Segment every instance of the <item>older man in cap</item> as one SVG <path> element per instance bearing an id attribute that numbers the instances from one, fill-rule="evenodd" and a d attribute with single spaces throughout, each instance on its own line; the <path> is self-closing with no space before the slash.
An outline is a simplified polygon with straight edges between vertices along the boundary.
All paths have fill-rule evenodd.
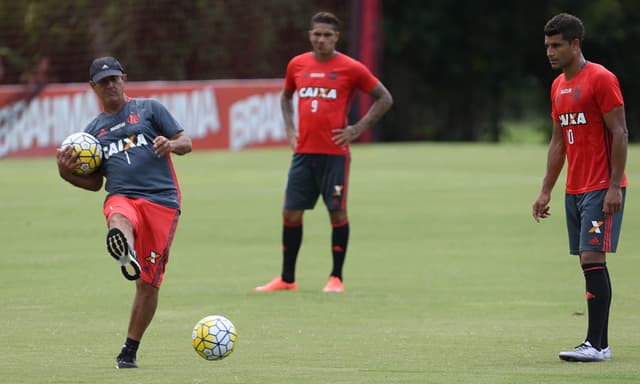
<path id="1" fill-rule="evenodd" d="M 74 186 L 92 191 L 101 190 L 104 181 L 107 194 L 103 207 L 108 229 L 106 240 L 107 251 L 118 263 L 125 279 L 135 281 L 136 291 L 129 321 L 127 338 L 117 359 L 117 368 L 137 368 L 137 351 L 143 335 L 154 315 L 157 306 L 159 289 L 162 283 L 172 241 L 177 228 L 181 205 L 180 192 L 170 154 L 184 155 L 192 150 L 191 140 L 182 127 L 162 104 L 153 99 L 129 98 L 125 93 L 126 72 L 115 57 L 100 57 L 91 62 L 89 84 L 102 104 L 104 110 L 83 130 L 98 139 L 103 149 L 103 161 L 100 171 L 87 176 L 80 176 L 73 173 L 77 160 L 70 147 L 60 148 L 57 154 L 57 163 L 60 176 Z"/>

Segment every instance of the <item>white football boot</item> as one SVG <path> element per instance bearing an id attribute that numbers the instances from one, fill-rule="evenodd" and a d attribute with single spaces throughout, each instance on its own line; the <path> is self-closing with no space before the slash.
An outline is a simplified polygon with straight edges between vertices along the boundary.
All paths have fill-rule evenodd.
<path id="1" fill-rule="evenodd" d="M 562 360 L 572 362 L 596 362 L 601 361 L 605 359 L 605 355 L 602 351 L 597 349 L 590 344 L 589 341 L 584 341 L 584 342 L 571 351 L 566 351 L 560 352 L 558 356 Z"/>

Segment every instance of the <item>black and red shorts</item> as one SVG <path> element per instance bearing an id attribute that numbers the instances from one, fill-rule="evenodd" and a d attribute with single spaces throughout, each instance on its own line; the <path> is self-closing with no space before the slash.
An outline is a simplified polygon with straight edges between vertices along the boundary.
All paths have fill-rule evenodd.
<path id="1" fill-rule="evenodd" d="M 342 210 L 346 209 L 348 189 L 349 169 L 351 160 L 350 155 L 305 154 L 295 153 L 293 157 L 289 170 L 285 192 L 284 208 L 290 210 L 302 210 L 313 209 L 321 194 L 328 211 Z"/>

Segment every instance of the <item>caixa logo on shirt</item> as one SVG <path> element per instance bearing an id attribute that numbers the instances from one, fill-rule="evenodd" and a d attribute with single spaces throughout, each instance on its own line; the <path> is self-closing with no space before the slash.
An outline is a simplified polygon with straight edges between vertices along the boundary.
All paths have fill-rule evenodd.
<path id="1" fill-rule="evenodd" d="M 587 125 L 586 115 L 582 112 L 573 112 L 571 113 L 567 113 L 559 115 L 560 122 L 562 127 L 568 126 L 581 125 Z"/>
<path id="2" fill-rule="evenodd" d="M 299 98 L 314 98 L 333 99 L 333 100 L 337 99 L 337 90 L 335 89 L 319 87 L 302 87 L 299 91 Z"/>
<path id="3" fill-rule="evenodd" d="M 121 152 L 125 152 L 133 148 L 148 145 L 148 142 L 144 136 L 145 135 L 141 133 L 137 135 L 132 135 L 126 138 L 123 138 L 113 142 L 106 146 L 103 146 L 103 156 L 107 159 L 113 155 Z"/>

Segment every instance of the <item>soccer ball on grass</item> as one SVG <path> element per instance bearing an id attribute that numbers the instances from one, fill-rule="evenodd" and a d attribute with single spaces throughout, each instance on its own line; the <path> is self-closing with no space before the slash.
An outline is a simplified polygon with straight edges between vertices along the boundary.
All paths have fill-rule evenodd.
<path id="1" fill-rule="evenodd" d="M 218 315 L 206 316 L 195 324 L 192 334 L 192 345 L 197 353 L 203 358 L 210 361 L 223 359 L 232 353 L 236 344 L 238 333 L 234 325 L 225 317 Z"/>
<path id="2" fill-rule="evenodd" d="M 74 155 L 77 154 L 81 164 L 74 169 L 74 174 L 79 175 L 88 175 L 94 173 L 100 166 L 102 162 L 102 148 L 98 140 L 93 136 L 84 132 L 78 132 L 70 135 L 62 142 L 61 147 L 72 146 Z"/>

